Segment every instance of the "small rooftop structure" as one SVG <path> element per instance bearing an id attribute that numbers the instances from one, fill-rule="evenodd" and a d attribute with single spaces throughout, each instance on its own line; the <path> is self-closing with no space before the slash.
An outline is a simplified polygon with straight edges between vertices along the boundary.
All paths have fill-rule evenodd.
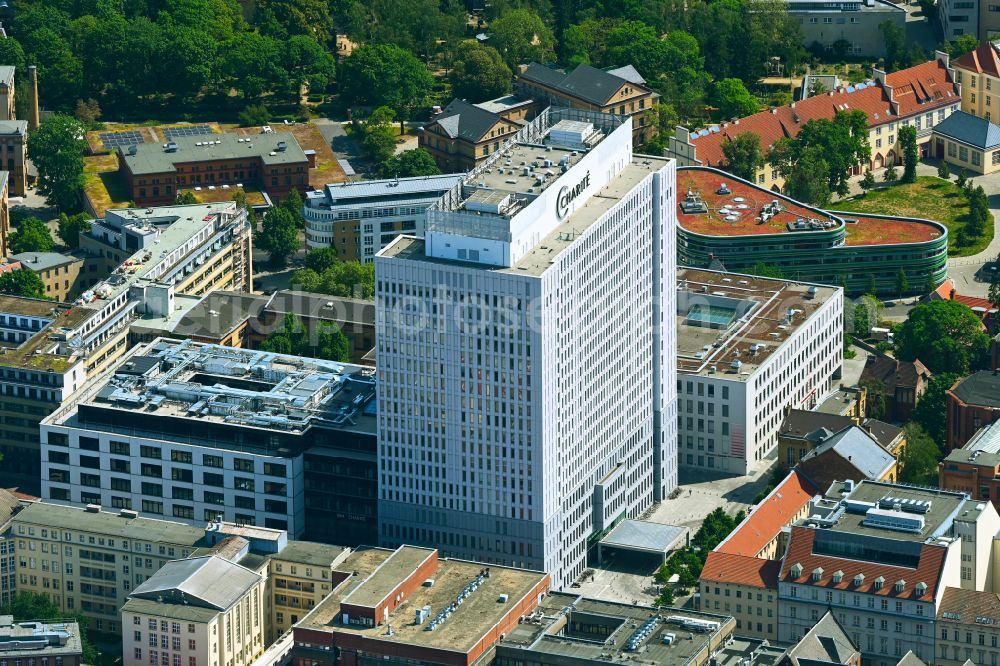
<path id="1" fill-rule="evenodd" d="M 249 158 L 260 159 L 265 165 L 304 164 L 309 160 L 292 133 L 285 132 L 273 132 L 247 136 L 230 133 L 173 137 L 167 144 L 141 143 L 119 154 L 120 159 L 133 175 L 168 173 L 176 171 L 175 164 L 186 163 L 209 162 Z"/>
<path id="2" fill-rule="evenodd" d="M 0 656 L 5 660 L 25 657 L 29 659 L 59 657 L 82 654 L 82 643 L 78 624 L 74 621 L 31 621 L 13 622 L 13 615 L 0 616 Z"/>
<path id="3" fill-rule="evenodd" d="M 612 549 L 657 556 L 665 562 L 669 553 L 685 545 L 689 537 L 689 529 L 684 527 L 639 520 L 626 519 L 620 522 L 605 536 L 599 541 L 599 560 L 603 561 L 605 550 Z"/>

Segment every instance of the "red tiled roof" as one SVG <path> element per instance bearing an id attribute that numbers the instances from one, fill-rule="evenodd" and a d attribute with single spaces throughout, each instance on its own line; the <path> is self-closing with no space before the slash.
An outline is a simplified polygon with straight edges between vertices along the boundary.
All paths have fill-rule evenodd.
<path id="1" fill-rule="evenodd" d="M 966 305 L 971 308 L 979 307 L 984 309 L 985 313 L 981 313 L 981 318 L 986 318 L 991 310 L 995 309 L 993 305 L 988 299 L 979 297 L 967 296 L 952 292 L 955 288 L 955 283 L 950 277 L 938 287 L 935 291 L 936 296 L 942 300 L 952 300 Z"/>
<path id="2" fill-rule="evenodd" d="M 789 524 L 818 491 L 801 472 L 793 470 L 786 477 L 747 517 L 715 550 L 722 553 L 754 557 L 778 535 L 782 528 Z"/>
<path id="3" fill-rule="evenodd" d="M 776 589 L 781 565 L 780 560 L 768 560 L 721 552 L 715 551 L 709 553 L 700 577 L 700 581 L 724 582 L 764 588 Z"/>
<path id="4" fill-rule="evenodd" d="M 933 602 L 941 576 L 947 550 L 945 547 L 923 544 L 916 569 L 860 560 L 812 554 L 816 529 L 804 527 L 793 527 L 788 547 L 778 580 L 830 589 L 847 590 L 871 594 Z M 921 582 L 925 583 L 927 587 L 923 596 L 916 596 L 916 585 Z M 895 592 L 895 583 L 901 579 L 907 581 L 902 593 Z M 791 569 L 797 563 L 803 568 L 797 579 L 791 575 Z M 812 581 L 812 572 L 821 567 L 823 571 L 819 581 Z M 842 571 L 843 577 L 840 583 L 833 583 L 833 574 L 838 570 Z M 854 580 L 858 573 L 865 574 L 861 586 L 855 586 Z M 875 580 L 880 577 L 885 578 L 881 589 L 875 589 Z"/>
<path id="5" fill-rule="evenodd" d="M 1000 61 L 995 50 L 990 41 L 984 41 L 975 50 L 960 57 L 952 61 L 953 66 L 966 70 L 974 71 L 978 73 L 985 73 L 994 76 L 1000 76 Z"/>
<path id="6" fill-rule="evenodd" d="M 949 78 L 948 71 L 941 61 L 934 60 L 886 76 L 886 86 L 893 88 L 893 101 L 899 104 L 898 113 L 893 113 L 886 89 L 877 83 L 870 84 L 862 89 L 847 93 L 846 88 L 814 96 L 786 106 L 760 112 L 721 127 L 719 131 L 693 140 L 698 161 L 705 166 L 723 166 L 725 161 L 722 146 L 724 140 L 748 132 L 758 135 L 765 153 L 779 138 L 796 136 L 801 125 L 811 120 L 832 119 L 838 111 L 862 110 L 867 114 L 869 127 L 895 121 L 960 101 L 955 84 Z"/>

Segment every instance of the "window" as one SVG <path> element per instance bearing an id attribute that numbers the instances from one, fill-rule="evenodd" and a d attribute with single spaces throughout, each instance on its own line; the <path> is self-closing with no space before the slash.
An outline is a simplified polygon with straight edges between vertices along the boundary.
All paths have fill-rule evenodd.
<path id="1" fill-rule="evenodd" d="M 956 144 L 952 143 L 953 142 L 948 142 L 947 150 L 948 156 L 953 157 L 957 156 L 957 149 Z"/>
<path id="2" fill-rule="evenodd" d="M 234 501 L 236 508 L 254 510 L 256 510 L 256 506 L 255 501 L 253 497 L 242 496 L 236 495 Z"/>
<path id="3" fill-rule="evenodd" d="M 141 445 L 140 448 L 140 456 L 144 458 L 159 459 L 163 456 L 162 455 L 161 448 L 147 445 Z"/>
<path id="4" fill-rule="evenodd" d="M 100 451 L 99 440 L 95 438 L 89 437 L 79 437 L 79 448 L 84 450 L 93 451 Z"/>
<path id="5" fill-rule="evenodd" d="M 203 501 L 207 503 L 219 505 L 223 505 L 226 503 L 224 494 L 215 492 L 208 491 L 204 491 L 203 496 Z"/>
<path id="6" fill-rule="evenodd" d="M 174 462 L 190 464 L 193 462 L 193 457 L 191 452 L 187 451 L 171 451 L 171 461 Z"/>
<path id="7" fill-rule="evenodd" d="M 202 455 L 202 465 L 208 467 L 219 468 L 223 468 L 223 459 L 221 456 L 211 455 Z"/>
<path id="8" fill-rule="evenodd" d="M 249 491 L 254 491 L 255 487 L 254 481 L 252 478 L 242 477 L 234 477 L 234 488 L 238 490 Z"/>
<path id="9" fill-rule="evenodd" d="M 131 455 L 130 444 L 125 442 L 111 441 L 110 444 L 110 453 L 118 455 Z"/>
<path id="10" fill-rule="evenodd" d="M 158 478 L 162 478 L 162 466 L 144 463 L 141 466 L 141 475 L 144 476 Z"/>
<path id="11" fill-rule="evenodd" d="M 233 463 L 233 468 L 235 471 L 254 473 L 254 464 L 252 459 L 234 458 Z"/>
<path id="12" fill-rule="evenodd" d="M 189 483 L 193 483 L 193 474 L 191 469 L 185 469 L 173 468 L 171 471 L 171 480 Z"/>
<path id="13" fill-rule="evenodd" d="M 144 513 L 151 513 L 161 515 L 163 514 L 163 503 L 159 501 L 147 500 L 142 500 L 141 506 Z"/>
<path id="14" fill-rule="evenodd" d="M 172 508 L 172 516 L 184 519 L 194 519 L 194 511 L 192 506 L 174 504 Z"/>
<path id="15" fill-rule="evenodd" d="M 224 487 L 224 478 L 223 474 L 203 472 L 203 484 L 209 486 L 220 487 Z"/>
<path id="16" fill-rule="evenodd" d="M 275 463 L 264 463 L 263 470 L 264 475 L 284 477 L 286 476 L 286 465 Z"/>
<path id="17" fill-rule="evenodd" d="M 141 487 L 141 491 L 143 495 L 158 497 L 163 497 L 162 484 L 146 482 L 142 482 Z"/>
<path id="18" fill-rule="evenodd" d="M 959 157 L 960 161 L 968 161 L 968 149 L 963 146 L 959 146 Z"/>

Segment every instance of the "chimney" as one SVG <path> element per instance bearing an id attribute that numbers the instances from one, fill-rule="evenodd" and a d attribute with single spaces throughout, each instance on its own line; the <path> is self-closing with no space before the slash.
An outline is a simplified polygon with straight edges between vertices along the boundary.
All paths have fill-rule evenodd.
<path id="1" fill-rule="evenodd" d="M 37 67 L 31 64 L 28 68 L 29 83 L 28 126 L 29 131 L 36 129 L 40 123 L 39 112 L 38 89 Z"/>
<path id="2" fill-rule="evenodd" d="M 956 291 L 953 287 L 949 293 L 949 300 L 953 300 L 955 299 Z"/>

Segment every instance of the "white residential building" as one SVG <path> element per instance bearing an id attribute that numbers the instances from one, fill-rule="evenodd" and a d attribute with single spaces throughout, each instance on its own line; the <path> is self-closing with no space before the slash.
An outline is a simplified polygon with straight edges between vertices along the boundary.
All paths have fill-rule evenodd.
<path id="1" fill-rule="evenodd" d="M 777 433 L 788 408 L 809 408 L 823 399 L 841 372 L 843 292 L 841 288 L 712 271 L 686 268 L 678 272 L 677 307 L 679 465 L 685 467 L 741 475 L 770 464 L 766 459 L 777 447 Z"/>
<path id="2" fill-rule="evenodd" d="M 306 243 L 309 248 L 333 247 L 341 259 L 370 263 L 378 251 L 387 245 L 400 233 L 423 236 L 427 208 L 460 182 L 464 174 L 440 175 L 328 184 L 322 191 L 309 192 L 306 196 L 302 212 L 305 223 Z"/>
<path id="3" fill-rule="evenodd" d="M 584 570 L 587 551 L 621 516 L 636 517 L 676 487 L 675 339 L 673 327 L 659 325 L 675 309 L 675 173 L 673 160 L 632 155 L 630 119 L 561 107 L 544 112 L 428 212 L 426 240 L 402 235 L 376 257 L 377 361 L 379 405 L 380 540 L 387 545 L 406 543 L 437 546 L 448 555 L 550 572 L 555 588 L 568 586 Z"/>
<path id="4" fill-rule="evenodd" d="M 126 666 L 247 666 L 263 653 L 266 618 L 265 576 L 216 554 L 168 562 L 156 573 L 132 592 L 122 609 L 122 662 Z"/>

